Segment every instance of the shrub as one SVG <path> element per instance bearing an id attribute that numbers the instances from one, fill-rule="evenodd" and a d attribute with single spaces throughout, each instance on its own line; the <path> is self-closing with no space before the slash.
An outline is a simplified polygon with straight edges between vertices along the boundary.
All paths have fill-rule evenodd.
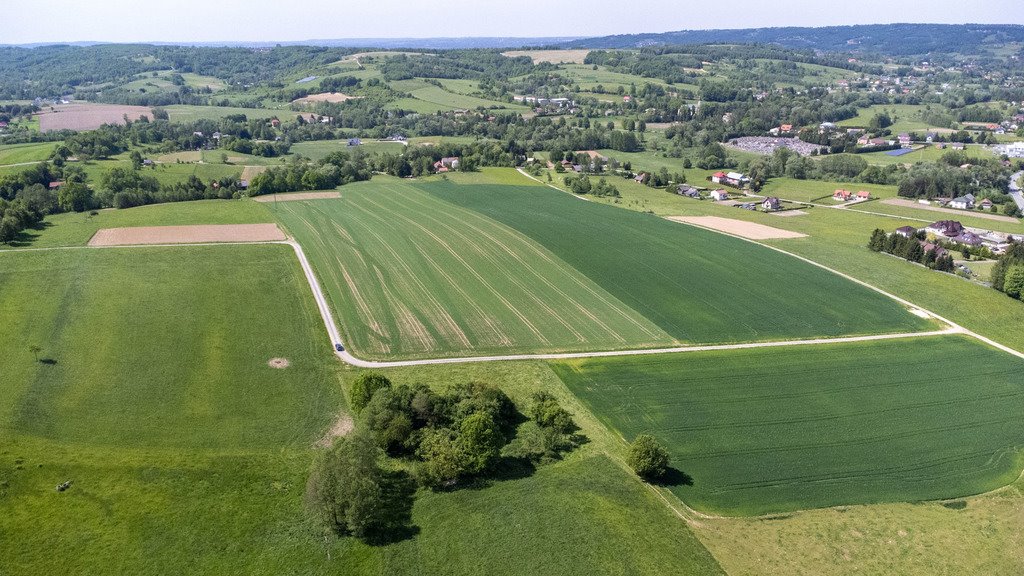
<path id="1" fill-rule="evenodd" d="M 654 480 L 663 476 L 668 468 L 670 459 L 667 450 L 658 443 L 653 436 L 643 434 L 638 436 L 630 446 L 627 458 L 627 463 L 640 477 L 646 480 Z"/>

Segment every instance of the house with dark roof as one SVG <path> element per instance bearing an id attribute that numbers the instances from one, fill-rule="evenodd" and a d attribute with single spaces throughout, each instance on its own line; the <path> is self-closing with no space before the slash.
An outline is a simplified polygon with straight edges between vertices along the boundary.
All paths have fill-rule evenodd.
<path id="1" fill-rule="evenodd" d="M 950 238 L 956 237 L 964 232 L 964 227 L 960 222 L 950 220 L 936 221 L 925 228 L 926 232 L 939 236 Z"/>
<path id="2" fill-rule="evenodd" d="M 982 245 L 983 241 L 979 235 L 965 230 L 960 234 L 952 238 L 951 241 L 960 244 L 974 247 Z"/>
<path id="3" fill-rule="evenodd" d="M 971 194 L 967 194 L 962 196 L 954 198 L 947 205 L 952 208 L 965 210 L 974 209 L 975 197 Z"/>
<path id="4" fill-rule="evenodd" d="M 916 235 L 917 231 L 914 227 L 908 226 L 904 226 L 896 229 L 894 232 L 896 234 L 902 236 L 906 238 L 910 238 Z"/>
<path id="5" fill-rule="evenodd" d="M 764 209 L 773 211 L 781 209 L 781 203 L 778 197 L 767 197 L 761 204 Z"/>
<path id="6" fill-rule="evenodd" d="M 695 188 L 686 184 L 680 184 L 677 188 L 677 194 L 687 197 L 694 198 L 700 198 L 700 192 Z"/>

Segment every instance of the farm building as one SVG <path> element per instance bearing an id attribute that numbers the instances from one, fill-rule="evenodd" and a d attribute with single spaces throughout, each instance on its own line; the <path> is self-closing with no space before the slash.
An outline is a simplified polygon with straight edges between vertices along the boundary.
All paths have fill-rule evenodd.
<path id="1" fill-rule="evenodd" d="M 711 176 L 711 181 L 715 183 L 720 183 L 724 182 L 726 178 L 726 174 L 723 172 L 716 172 Z"/>
<path id="2" fill-rule="evenodd" d="M 856 196 L 858 200 L 866 200 L 870 199 L 870 193 L 871 192 L 862 190 L 857 192 Z"/>
<path id="3" fill-rule="evenodd" d="M 838 201 L 842 201 L 844 202 L 850 200 L 852 196 L 852 193 L 846 190 L 841 189 L 837 189 L 833 195 L 833 199 Z"/>
<path id="4" fill-rule="evenodd" d="M 778 197 L 767 197 L 762 203 L 762 207 L 766 210 L 777 210 L 781 209 L 781 203 Z"/>
<path id="5" fill-rule="evenodd" d="M 711 198 L 716 201 L 720 201 L 727 200 L 729 197 L 728 192 L 724 190 L 715 190 L 710 193 Z"/>
<path id="6" fill-rule="evenodd" d="M 981 202 L 977 205 L 983 209 L 988 210 L 992 208 L 994 204 L 993 203 L 990 199 L 986 198 L 985 198 L 981 200 Z"/>

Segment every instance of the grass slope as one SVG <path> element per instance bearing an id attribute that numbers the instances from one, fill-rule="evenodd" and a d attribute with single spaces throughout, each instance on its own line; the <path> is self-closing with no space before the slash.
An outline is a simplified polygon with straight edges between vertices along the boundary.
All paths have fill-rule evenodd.
<path id="1" fill-rule="evenodd" d="M 1020 471 L 1020 449 L 1024 442 L 1017 415 L 1024 407 L 1024 379 L 1017 359 L 964 337 L 934 337 L 912 340 L 674 355 L 636 359 L 595 359 L 558 363 L 554 367 L 564 381 L 613 427 L 630 439 L 641 433 L 652 432 L 668 447 L 677 466 L 692 477 L 692 485 L 680 484 L 671 489 L 682 499 L 698 508 L 729 514 L 751 515 L 833 505 L 949 498 L 982 492 L 1013 482 Z M 953 358 L 970 360 L 971 370 L 951 370 Z"/>
<path id="2" fill-rule="evenodd" d="M 15 243 L 13 247 L 47 248 L 61 246 L 84 246 L 99 229 L 138 226 L 153 226 L 203 224 L 243 224 L 271 222 L 273 217 L 264 204 L 247 200 L 207 200 L 203 201 L 158 204 L 120 210 L 114 209 L 101 210 L 94 215 L 87 213 L 66 213 L 48 216 L 40 229 L 27 229 Z M 0 244 L 0 250 L 9 246 Z"/>
<path id="3" fill-rule="evenodd" d="M 840 277 L 790 257 L 732 237 L 592 202 L 586 202 L 544 187 L 465 185 L 437 181 L 422 185 L 423 189 L 458 206 L 469 208 L 516 229 L 531 238 L 679 340 L 700 343 L 715 343 L 916 330 L 930 325 L 906 312 L 898 303 Z"/>
<path id="4" fill-rule="evenodd" d="M 3 254 L 0 276 L 1 372 L 5 375 L 0 399 L 0 529 L 4 536 L 0 564 L 13 573 L 119 573 L 216 572 L 277 573 L 319 563 L 314 537 L 303 526 L 300 502 L 312 443 L 335 417 L 339 399 L 333 357 L 318 344 L 321 329 L 294 254 L 286 246 L 254 246 L 88 250 Z M 280 356 L 292 361 L 287 371 L 269 368 L 267 359 Z M 42 345 L 44 362 L 36 362 L 27 347 L 31 343 Z M 68 479 L 75 483 L 67 493 L 56 493 L 53 486 Z"/>
<path id="5" fill-rule="evenodd" d="M 455 207 L 398 180 L 379 178 L 372 182 L 345 186 L 340 200 L 282 203 L 276 210 L 281 221 L 300 242 L 313 263 L 339 316 L 346 343 L 359 355 L 382 358 L 642 347 L 673 343 L 671 337 L 528 238 L 475 212 Z"/>
<path id="6" fill-rule="evenodd" d="M 58 143 L 54 142 L 47 142 L 43 143 L 16 144 L 8 145 L 0 145 L 0 165 L 4 165 L 21 164 L 31 162 L 40 162 L 48 159 L 53 150 L 57 147 Z"/>

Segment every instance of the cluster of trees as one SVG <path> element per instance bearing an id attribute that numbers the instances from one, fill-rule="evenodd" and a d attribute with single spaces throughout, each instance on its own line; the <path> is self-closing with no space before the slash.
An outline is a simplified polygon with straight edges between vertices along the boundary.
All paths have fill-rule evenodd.
<path id="1" fill-rule="evenodd" d="M 909 261 L 919 263 L 931 269 L 949 273 L 954 273 L 954 263 L 952 258 L 948 253 L 940 255 L 937 247 L 933 247 L 925 251 L 920 237 L 905 237 L 899 234 L 887 234 L 883 229 L 875 229 L 870 238 L 868 245 L 871 250 L 877 252 L 884 252 L 901 257 Z"/>
<path id="2" fill-rule="evenodd" d="M 564 177 L 564 184 L 572 192 L 579 195 L 584 195 L 620 197 L 620 192 L 615 186 L 607 182 L 604 178 L 600 178 L 596 183 L 592 183 L 590 177 L 584 173 L 579 175 L 568 175 Z"/>
<path id="3" fill-rule="evenodd" d="M 992 287 L 1016 299 L 1024 299 L 1024 245 L 1015 242 L 999 259 L 991 272 Z"/>
<path id="4" fill-rule="evenodd" d="M 257 175 L 249 182 L 248 193 L 251 196 L 306 190 L 321 190 L 332 189 L 352 182 L 370 180 L 372 171 L 364 155 L 350 155 L 345 152 L 337 151 L 314 163 L 294 162 L 284 166 L 269 168 Z"/>
<path id="5" fill-rule="evenodd" d="M 386 80 L 401 80 L 415 78 L 472 79 L 496 78 L 502 79 L 529 74 L 537 70 L 549 70 L 554 69 L 553 65 L 545 63 L 535 65 L 529 56 L 522 56 L 513 58 L 502 56 L 500 50 L 461 50 L 457 51 L 443 51 L 428 55 L 418 55 L 412 56 L 401 54 L 377 62 Z"/>
<path id="6" fill-rule="evenodd" d="M 898 194 L 903 197 L 916 198 L 956 197 L 967 193 L 982 194 L 993 194 L 1000 199 L 1005 196 L 1012 171 L 996 159 L 970 158 L 958 151 L 950 151 L 944 155 L 938 163 L 915 163 L 899 180 Z M 969 168 L 959 168 L 964 164 L 970 164 Z"/>
<path id="7" fill-rule="evenodd" d="M 461 384 L 441 394 L 423 385 L 393 385 L 389 379 L 377 373 L 363 373 L 354 381 L 350 390 L 350 403 L 358 418 L 353 434 L 337 440 L 330 450 L 316 461 L 307 486 L 307 502 L 327 526 L 338 535 L 351 535 L 369 541 L 387 541 L 406 531 L 417 484 L 433 490 L 451 490 L 494 473 L 503 465 L 530 466 L 558 458 L 581 442 L 573 417 L 549 393 L 539 392 L 533 395 L 525 416 L 502 390 L 480 383 Z"/>

